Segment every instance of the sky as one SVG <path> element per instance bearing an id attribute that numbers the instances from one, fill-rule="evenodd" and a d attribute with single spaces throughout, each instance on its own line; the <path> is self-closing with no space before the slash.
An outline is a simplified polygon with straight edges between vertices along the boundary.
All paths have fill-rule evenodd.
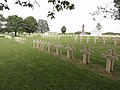
<path id="1" fill-rule="evenodd" d="M 51 20 L 50 18 L 47 18 L 48 11 L 52 11 L 52 4 L 48 4 L 48 0 L 36 0 L 40 5 L 40 7 L 39 8 L 36 4 L 33 10 L 30 8 L 25 8 L 14 4 L 16 0 L 8 0 L 8 5 L 10 9 L 11 10 L 8 10 L 0 11 L 0 13 L 4 15 L 6 17 L 10 15 L 17 15 L 23 18 L 23 19 L 29 16 L 33 16 L 37 19 L 36 20 L 40 19 L 44 19 L 47 20 L 50 28 L 51 33 L 52 32 L 61 32 L 61 28 L 62 26 L 66 26 L 68 34 L 70 32 L 75 32 L 80 31 L 82 30 L 82 26 L 84 23 L 85 27 L 85 32 L 91 32 L 93 29 L 94 31 L 97 24 L 98 23 L 100 23 L 102 26 L 102 32 L 119 32 L 120 34 L 120 24 L 119 26 L 120 21 L 116 21 L 111 19 L 105 19 L 101 20 L 100 21 L 101 17 L 96 21 L 93 21 L 93 18 L 89 13 L 94 11 L 97 10 L 97 6 L 104 5 L 109 2 L 114 1 L 112 0 L 67 0 L 69 1 L 75 5 L 75 9 L 73 10 L 65 10 L 60 12 L 56 12 L 55 15 L 55 19 Z M 32 4 L 33 2 L 34 4 L 34 0 L 30 0 Z M 0 2 L 4 1 L 5 0 L 0 0 Z M 23 1 L 27 1 L 25 0 L 20 0 Z"/>

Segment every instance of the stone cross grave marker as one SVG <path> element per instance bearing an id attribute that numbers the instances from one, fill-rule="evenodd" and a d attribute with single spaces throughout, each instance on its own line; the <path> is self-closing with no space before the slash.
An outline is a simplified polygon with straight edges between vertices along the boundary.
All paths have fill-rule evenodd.
<path id="1" fill-rule="evenodd" d="M 105 46 L 107 38 L 104 36 L 103 37 L 103 43 Z"/>
<path id="2" fill-rule="evenodd" d="M 76 42 L 78 37 L 76 35 L 74 38 L 75 42 Z"/>
<path id="3" fill-rule="evenodd" d="M 59 44 L 55 46 L 56 50 L 56 55 L 62 55 L 62 50 L 60 50 L 64 47 L 63 46 L 62 44 Z"/>
<path id="4" fill-rule="evenodd" d="M 48 43 L 47 44 L 47 50 L 49 53 L 53 51 L 53 49 L 52 44 Z"/>
<path id="5" fill-rule="evenodd" d="M 36 48 L 39 49 L 40 47 L 39 48 L 40 43 L 39 40 L 36 40 Z"/>
<path id="6" fill-rule="evenodd" d="M 117 44 L 117 40 L 118 42 L 119 38 L 117 35 L 113 40 L 114 40 L 114 44 L 116 47 Z"/>
<path id="7" fill-rule="evenodd" d="M 36 40 L 33 40 L 33 48 L 36 48 L 37 44 L 36 45 Z"/>
<path id="8" fill-rule="evenodd" d="M 109 49 L 107 53 L 102 54 L 103 57 L 107 59 L 106 66 L 106 70 L 108 74 L 112 71 L 113 71 L 114 61 L 114 60 L 118 60 L 119 58 L 119 56 L 115 54 L 115 50 L 113 49 Z"/>
<path id="9" fill-rule="evenodd" d="M 41 45 L 41 50 L 43 50 L 44 52 L 45 48 L 46 42 L 43 42 L 42 40 Z"/>
<path id="10" fill-rule="evenodd" d="M 111 33 L 109 36 L 109 39 L 111 39 Z"/>
<path id="11" fill-rule="evenodd" d="M 89 38 L 89 36 L 86 38 L 87 42 L 88 44 L 89 42 L 90 36 Z"/>
<path id="12" fill-rule="evenodd" d="M 42 48 L 42 42 L 43 41 L 39 40 L 39 50 L 43 49 Z"/>
<path id="13" fill-rule="evenodd" d="M 88 46 L 84 46 L 83 50 L 80 50 L 81 53 L 83 53 L 83 64 L 86 65 L 90 63 L 90 59 L 89 61 L 91 53 L 93 53 L 93 51 L 89 49 L 91 48 Z"/>
<path id="14" fill-rule="evenodd" d="M 94 40 L 95 45 L 96 43 L 98 38 L 96 37 L 94 39 L 93 37 Z"/>
<path id="15" fill-rule="evenodd" d="M 73 49 L 75 48 L 70 45 L 69 45 L 66 47 L 64 48 L 67 49 L 67 59 L 73 59 Z"/>
<path id="16" fill-rule="evenodd" d="M 57 35 L 57 40 L 61 39 L 60 38 L 60 35 Z"/>
<path id="17" fill-rule="evenodd" d="M 80 38 L 80 42 L 82 42 L 83 37 L 80 35 L 79 40 Z"/>

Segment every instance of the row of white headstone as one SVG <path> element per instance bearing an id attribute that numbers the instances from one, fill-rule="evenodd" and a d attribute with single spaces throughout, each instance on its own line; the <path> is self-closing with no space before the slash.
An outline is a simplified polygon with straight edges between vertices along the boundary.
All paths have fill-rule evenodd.
<path id="1" fill-rule="evenodd" d="M 56 52 L 55 50 L 56 55 L 62 55 L 62 48 L 63 48 L 65 47 L 61 44 L 58 44 L 54 46 L 52 44 L 45 42 L 44 42 L 40 40 L 33 40 L 33 48 L 36 48 L 43 51 L 47 50 L 47 52 L 52 53 L 53 52 L 53 48 L 55 48 Z M 113 71 L 114 60 L 118 60 L 118 59 L 120 56 L 115 54 L 115 50 L 113 49 L 109 49 L 107 53 L 102 54 L 103 57 L 107 59 L 106 65 L 106 69 L 105 69 L 108 74 Z M 89 49 L 91 48 L 88 46 L 84 46 L 83 50 L 80 50 L 80 51 L 83 55 L 83 60 L 82 61 L 84 65 L 86 65 L 90 63 L 90 55 L 95 52 Z M 68 51 L 67 52 L 66 58 L 69 59 L 73 59 L 74 57 L 73 56 L 73 52 L 75 48 L 70 45 L 69 45 L 66 47 L 64 48 Z"/>
<path id="2" fill-rule="evenodd" d="M 84 37 L 85 36 L 77 35 L 72 34 L 74 35 L 61 34 L 63 35 L 41 35 L 41 38 L 44 39 L 51 39 L 58 40 L 62 37 L 73 37 L 75 42 L 77 42 L 79 40 L 81 43 L 83 41 Z M 117 35 L 114 37 L 110 36 L 112 35 L 106 36 L 104 35 L 101 37 L 103 41 L 103 45 L 105 45 L 106 44 L 108 40 L 112 38 L 113 42 L 114 40 L 114 43 L 115 47 L 120 40 L 118 35 Z M 98 37 L 92 38 L 95 44 L 97 43 L 97 41 L 100 37 L 101 36 L 96 36 Z M 92 36 L 87 36 L 86 41 L 88 43 L 89 43 L 91 38 L 90 37 Z"/>
<path id="3" fill-rule="evenodd" d="M 26 38 L 18 37 L 14 37 L 14 40 L 19 43 L 24 44 L 26 40 Z"/>
<path id="4" fill-rule="evenodd" d="M 113 38 L 114 42 L 115 47 L 116 46 L 118 41 L 120 41 L 119 37 L 117 36 Z M 81 35 L 78 39 L 78 37 L 74 37 L 75 42 L 79 39 L 81 43 L 83 39 L 83 37 Z M 102 39 L 103 41 L 104 46 L 106 44 L 108 39 L 106 39 L 108 38 L 104 36 Z M 96 44 L 98 39 L 100 38 L 98 37 L 94 37 L 96 38 L 92 38 L 95 44 Z M 89 36 L 86 38 L 86 41 L 88 44 L 91 38 Z M 110 39 L 110 38 L 109 37 L 109 39 Z"/>
<path id="5" fill-rule="evenodd" d="M 5 35 L 5 38 L 11 39 L 13 38 L 9 35 Z"/>
<path id="6" fill-rule="evenodd" d="M 41 35 L 43 34 L 39 35 L 44 39 L 58 39 L 58 41 L 60 37 L 73 37 L 77 36 L 78 37 L 80 35 L 70 34 L 65 34 L 57 35 L 59 34 L 53 35 L 48 35 L 50 34 L 46 35 Z"/>
<path id="7" fill-rule="evenodd" d="M 57 35 L 41 35 L 42 39 L 52 39 L 59 40 L 61 36 Z"/>
<path id="8" fill-rule="evenodd" d="M 47 50 L 47 52 L 51 53 L 49 52 L 53 52 L 54 47 L 52 46 L 54 45 L 48 42 L 39 40 L 33 40 L 33 48 L 36 48 L 43 51 Z M 56 54 L 59 55 L 63 54 L 62 53 L 61 49 L 59 49 L 63 47 L 63 45 L 61 44 L 57 44 L 59 45 L 55 45 L 56 50 Z"/>

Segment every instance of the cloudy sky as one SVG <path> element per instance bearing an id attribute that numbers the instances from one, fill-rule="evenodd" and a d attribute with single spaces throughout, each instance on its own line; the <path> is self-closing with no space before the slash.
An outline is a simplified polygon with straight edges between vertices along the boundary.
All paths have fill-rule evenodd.
<path id="1" fill-rule="evenodd" d="M 75 9 L 71 11 L 67 10 L 62 12 L 57 13 L 56 11 L 55 15 L 56 19 L 54 20 L 49 19 L 51 18 L 47 18 L 47 14 L 49 10 L 52 10 L 52 5 L 50 4 L 48 4 L 48 0 L 36 0 L 40 5 L 40 7 L 39 8 L 36 4 L 33 10 L 30 8 L 25 8 L 14 4 L 16 0 L 8 0 L 8 4 L 10 8 L 9 12 L 8 10 L 0 11 L 0 13 L 2 13 L 6 18 L 9 15 L 13 15 L 15 14 L 22 17 L 23 19 L 27 17 L 28 16 L 34 16 L 37 20 L 40 19 L 44 19 L 48 21 L 50 29 L 50 31 L 55 32 L 61 32 L 61 28 L 64 24 L 67 28 L 67 32 L 72 32 L 81 31 L 82 25 L 85 24 L 85 31 L 91 32 L 89 31 L 95 30 L 95 28 L 98 22 L 101 23 L 102 27 L 103 27 L 102 30 L 104 32 L 120 32 L 120 24 L 119 26 L 120 21 L 116 21 L 108 19 L 99 20 L 102 18 L 100 16 L 97 21 L 93 21 L 92 17 L 89 13 L 96 10 L 97 8 L 95 7 L 102 5 L 104 5 L 109 2 L 114 1 L 112 0 L 67 0 L 69 1 L 74 4 L 75 4 Z M 34 4 L 34 0 L 30 0 L 32 4 L 33 2 Z M 23 1 L 27 1 L 25 0 L 20 0 Z M 2 0 L 0 0 L 1 3 Z"/>

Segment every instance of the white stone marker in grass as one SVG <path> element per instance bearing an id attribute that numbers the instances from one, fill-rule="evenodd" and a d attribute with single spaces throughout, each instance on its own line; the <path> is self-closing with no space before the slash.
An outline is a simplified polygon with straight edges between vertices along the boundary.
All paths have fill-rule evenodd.
<path id="1" fill-rule="evenodd" d="M 38 40 L 36 40 L 36 48 L 39 49 L 40 49 L 40 41 Z"/>
<path id="2" fill-rule="evenodd" d="M 54 51 L 53 50 L 52 44 L 48 43 L 47 44 L 47 50 L 49 53 Z"/>
<path id="3" fill-rule="evenodd" d="M 93 38 L 94 40 L 95 45 L 97 41 L 97 37 L 94 37 L 96 38 Z"/>
<path id="4" fill-rule="evenodd" d="M 117 41 L 120 39 L 116 36 L 113 40 L 114 40 L 114 45 L 116 46 L 117 45 Z"/>
<path id="5" fill-rule="evenodd" d="M 89 38 L 89 35 L 86 39 L 87 43 L 89 43 L 90 36 Z"/>
<path id="6" fill-rule="evenodd" d="M 75 49 L 71 46 L 69 45 L 66 47 L 64 48 L 67 49 L 67 59 L 73 59 L 73 49 Z"/>
<path id="7" fill-rule="evenodd" d="M 81 43 L 83 38 L 82 36 L 81 36 L 79 37 L 80 41 Z"/>
<path id="8" fill-rule="evenodd" d="M 45 50 L 45 46 L 46 42 L 41 42 L 41 50 L 45 51 L 43 50 Z"/>
<path id="9" fill-rule="evenodd" d="M 59 44 L 55 46 L 56 50 L 56 55 L 62 55 L 62 51 L 63 45 L 61 44 Z"/>
<path id="10" fill-rule="evenodd" d="M 5 35 L 5 38 L 11 39 L 13 38 L 9 35 Z"/>
<path id="11" fill-rule="evenodd" d="M 115 54 L 115 50 L 113 49 L 109 49 L 107 53 L 102 54 L 103 57 L 107 59 L 106 66 L 106 72 L 109 74 L 112 70 L 113 72 L 114 60 L 118 60 L 119 58 L 119 56 Z"/>
<path id="12" fill-rule="evenodd" d="M 107 38 L 104 36 L 103 37 L 103 45 L 107 44 L 106 43 Z"/>
<path id="13" fill-rule="evenodd" d="M 111 39 L 111 33 L 109 36 L 109 39 Z"/>
<path id="14" fill-rule="evenodd" d="M 75 42 L 76 42 L 78 37 L 76 35 L 74 38 Z"/>
<path id="15" fill-rule="evenodd" d="M 90 59 L 89 61 L 91 53 L 93 53 L 93 51 L 89 49 L 91 48 L 88 46 L 84 46 L 83 50 L 80 50 L 81 53 L 83 53 L 83 64 L 86 65 L 90 63 Z"/>
<path id="16" fill-rule="evenodd" d="M 40 39 L 39 41 L 39 50 L 43 49 L 42 48 L 42 43 L 41 45 L 42 41 Z"/>
<path id="17" fill-rule="evenodd" d="M 33 48 L 37 48 L 37 40 L 33 40 Z"/>

